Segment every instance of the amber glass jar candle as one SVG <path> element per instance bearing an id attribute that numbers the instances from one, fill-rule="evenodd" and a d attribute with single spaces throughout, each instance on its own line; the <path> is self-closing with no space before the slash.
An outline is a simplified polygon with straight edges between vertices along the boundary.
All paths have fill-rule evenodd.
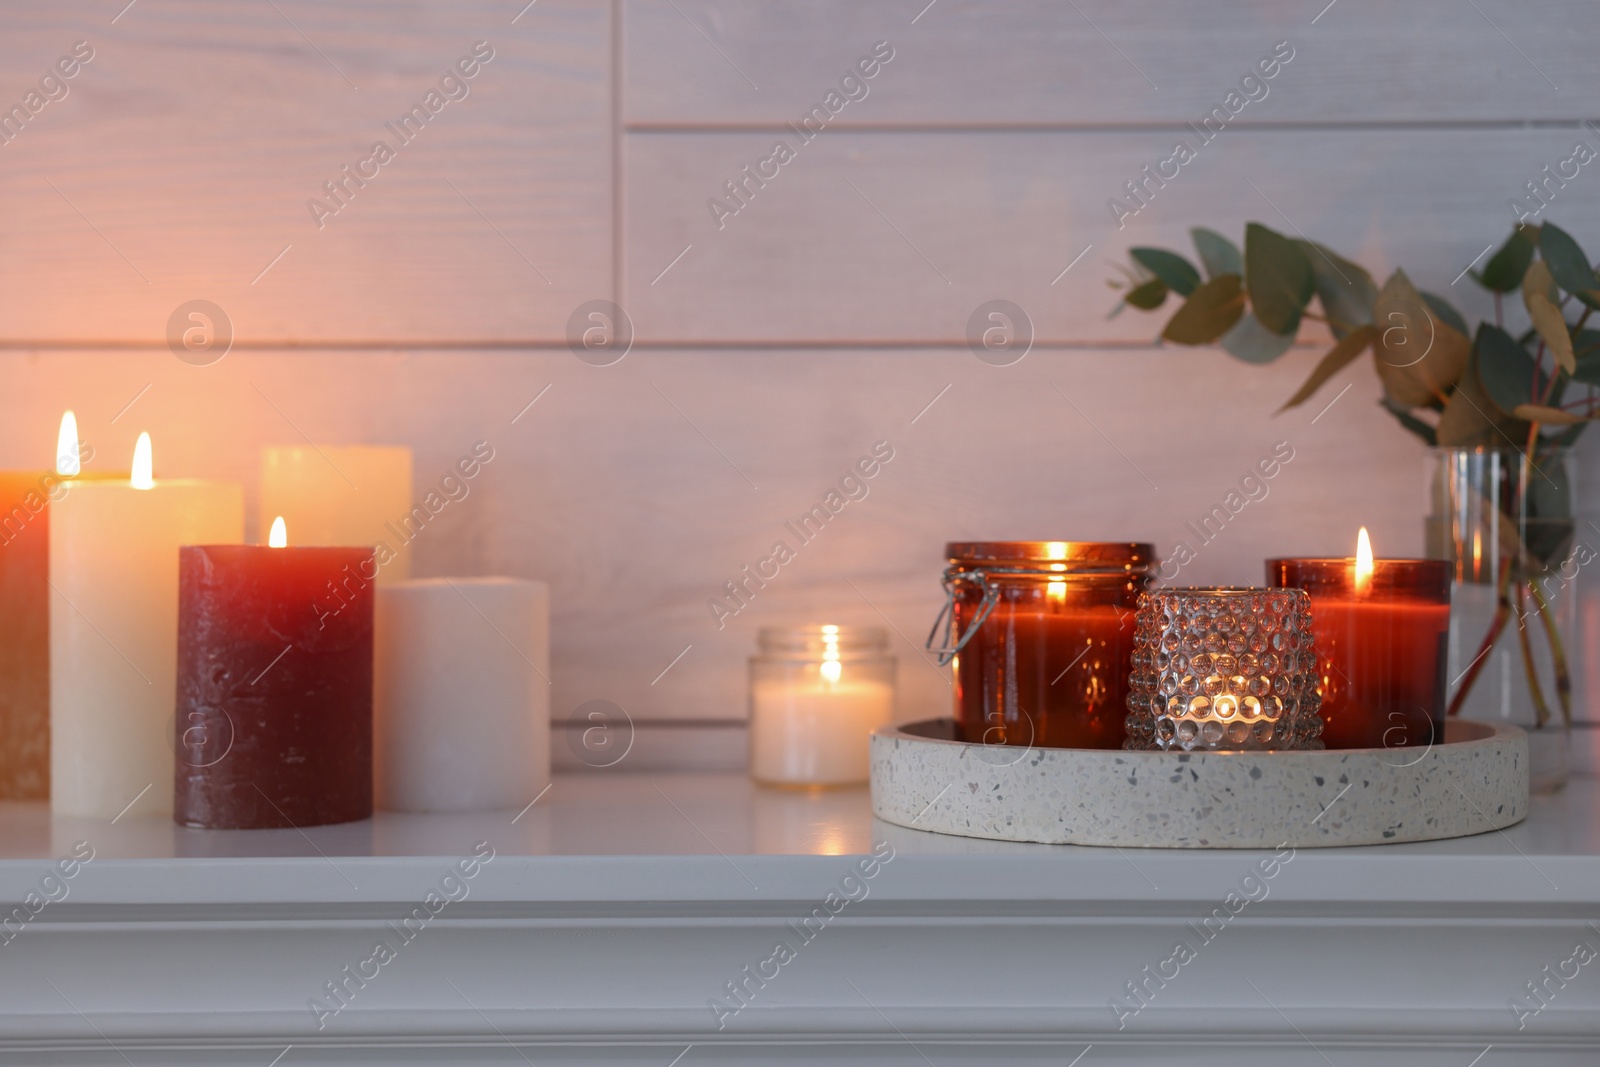
<path id="1" fill-rule="evenodd" d="M 1309 592 L 1317 651 L 1323 737 L 1328 748 L 1425 748 L 1443 739 L 1452 566 L 1445 560 L 1371 559 L 1370 550 L 1351 559 L 1277 559 L 1266 561 L 1269 583 Z"/>
<path id="2" fill-rule="evenodd" d="M 930 640 L 930 648 L 944 622 L 940 661 L 954 664 L 955 716 L 958 736 L 969 743 L 1109 749 L 1121 747 L 1125 738 L 1125 708 L 1138 595 L 1149 586 L 1155 561 L 1153 545 L 1139 543 L 1032 541 L 951 543 L 945 548 L 949 563 L 944 579 L 949 600 Z"/>

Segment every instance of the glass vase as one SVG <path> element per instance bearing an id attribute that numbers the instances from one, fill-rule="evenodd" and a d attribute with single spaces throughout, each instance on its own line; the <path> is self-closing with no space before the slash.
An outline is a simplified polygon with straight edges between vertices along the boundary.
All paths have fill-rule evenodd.
<path id="1" fill-rule="evenodd" d="M 1580 568 L 1594 554 L 1575 537 L 1573 457 L 1567 448 L 1541 444 L 1528 454 L 1514 448 L 1441 448 L 1434 451 L 1429 487 L 1431 508 L 1424 525 L 1428 556 L 1452 562 L 1454 580 L 1448 653 L 1448 714 L 1518 725 L 1528 732 L 1530 785 L 1535 794 L 1560 790 L 1568 780 L 1573 691 L 1569 639 L 1576 631 L 1577 583 Z"/>

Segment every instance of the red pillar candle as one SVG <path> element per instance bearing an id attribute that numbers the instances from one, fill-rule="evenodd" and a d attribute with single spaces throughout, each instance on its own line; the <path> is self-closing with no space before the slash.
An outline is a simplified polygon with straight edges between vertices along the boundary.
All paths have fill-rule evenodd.
<path id="1" fill-rule="evenodd" d="M 1274 559 L 1266 562 L 1267 578 L 1270 585 L 1306 590 L 1309 595 L 1318 660 L 1323 740 L 1327 748 L 1424 748 L 1443 735 L 1451 574 L 1446 560 L 1370 559 L 1370 571 L 1358 566 L 1358 559 Z"/>
<path id="2" fill-rule="evenodd" d="M 181 551 L 174 814 L 178 824 L 205 828 L 267 828 L 335 823 L 368 818 L 372 811 L 373 551 L 365 547 L 184 546 Z"/>

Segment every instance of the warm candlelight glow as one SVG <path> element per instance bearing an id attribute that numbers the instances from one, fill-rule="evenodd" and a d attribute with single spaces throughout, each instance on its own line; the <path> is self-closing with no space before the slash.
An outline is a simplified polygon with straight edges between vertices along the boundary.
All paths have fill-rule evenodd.
<path id="1" fill-rule="evenodd" d="M 63 414 L 58 435 L 55 468 L 57 474 L 63 477 L 75 477 L 81 473 L 79 440 L 75 415 L 70 409 Z"/>
<path id="2" fill-rule="evenodd" d="M 1354 584 L 1358 594 L 1365 594 L 1370 588 L 1374 569 L 1372 549 L 1367 529 L 1363 526 L 1359 530 L 1355 564 L 1355 572 Z"/>
<path id="3" fill-rule="evenodd" d="M 821 627 L 824 641 L 823 661 L 819 667 L 821 675 L 831 684 L 839 683 L 842 672 L 838 643 L 839 626 L 835 625 L 825 625 Z"/>
<path id="4" fill-rule="evenodd" d="M 143 490 L 154 489 L 152 446 L 148 432 L 142 432 L 137 441 L 133 459 L 130 481 L 133 488 Z"/>
<path id="5" fill-rule="evenodd" d="M 1057 605 L 1064 604 L 1066 595 L 1066 581 L 1048 581 L 1047 586 L 1047 599 Z M 1051 560 L 1066 560 L 1067 544 L 1063 542 L 1046 542 L 1046 557 Z M 1066 569 L 1066 563 L 1053 563 L 1049 565 L 1050 570 L 1060 572 Z"/>
<path id="6" fill-rule="evenodd" d="M 281 516 L 277 516 L 271 527 L 268 540 L 268 546 L 274 548 L 282 548 L 287 547 L 287 537 L 285 519 Z"/>

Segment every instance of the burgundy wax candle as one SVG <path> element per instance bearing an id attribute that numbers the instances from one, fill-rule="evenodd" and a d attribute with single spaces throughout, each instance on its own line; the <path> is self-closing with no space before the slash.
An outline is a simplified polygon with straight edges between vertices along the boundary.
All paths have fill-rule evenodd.
<path id="1" fill-rule="evenodd" d="M 1451 573 L 1446 560 L 1373 559 L 1370 576 L 1358 575 L 1355 559 L 1278 559 L 1266 561 L 1267 579 L 1271 585 L 1305 590 L 1310 596 L 1324 725 L 1323 740 L 1327 748 L 1426 748 L 1443 737 Z"/>
<path id="2" fill-rule="evenodd" d="M 217 545 L 181 547 L 174 818 L 181 825 L 206 828 L 267 828 L 335 823 L 369 818 L 372 811 L 373 550 L 369 548 Z"/>

